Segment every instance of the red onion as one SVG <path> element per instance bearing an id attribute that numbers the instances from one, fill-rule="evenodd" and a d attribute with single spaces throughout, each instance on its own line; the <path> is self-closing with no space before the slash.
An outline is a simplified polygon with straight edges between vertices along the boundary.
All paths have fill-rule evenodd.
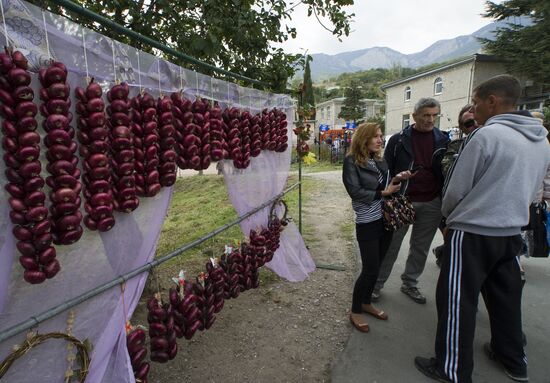
<path id="1" fill-rule="evenodd" d="M 198 149 L 198 154 L 194 156 L 189 160 L 193 169 L 197 170 L 206 169 L 210 166 L 211 161 L 210 132 L 210 121 L 209 123 L 210 115 L 209 109 L 210 107 L 208 101 L 197 97 L 192 104 L 193 120 L 194 126 L 192 126 L 195 135 L 196 135 L 201 139 L 196 141 L 196 145 Z M 196 158 L 196 157 L 200 158 L 199 164 Z"/>
<path id="2" fill-rule="evenodd" d="M 127 333 L 127 347 L 135 378 L 140 380 L 142 382 L 146 382 L 147 377 L 150 367 L 149 362 L 143 361 L 147 353 L 145 345 L 145 331 L 141 328 L 131 328 Z M 97 93 L 89 93 L 94 95 Z"/>
<path id="3" fill-rule="evenodd" d="M 111 164 L 113 181 L 115 186 L 113 189 L 115 210 L 128 213 L 136 209 L 139 205 L 139 200 L 136 194 L 134 170 L 135 168 L 134 159 L 119 155 L 123 150 L 134 151 L 133 138 L 132 138 L 130 126 L 121 124 L 121 122 L 130 122 L 130 102 L 128 98 L 129 88 L 126 83 L 121 83 L 113 86 L 107 93 L 107 98 L 111 104 L 107 108 L 107 112 L 109 116 L 107 123 L 110 133 L 109 137 L 111 146 Z M 122 185 L 117 182 L 123 178 L 128 180 L 127 185 Z"/>
<path id="4" fill-rule="evenodd" d="M 147 302 L 147 306 L 149 313 L 148 317 L 151 354 L 151 361 L 163 363 L 176 357 L 177 351 L 177 338 L 175 330 L 175 323 L 172 314 L 173 309 L 170 303 L 163 303 L 160 298 L 160 294 L 156 294 L 155 297 L 151 297 Z"/>
<path id="5" fill-rule="evenodd" d="M 195 137 L 191 129 L 187 129 L 187 125 L 192 123 L 193 117 L 191 110 L 191 101 L 183 97 L 182 96 L 181 92 L 175 92 L 170 95 L 173 104 L 172 108 L 173 118 L 174 116 L 173 124 L 175 128 L 175 135 L 174 135 L 176 142 L 174 145 L 174 149 L 177 153 L 176 162 L 177 166 L 181 169 L 186 169 L 191 168 L 187 155 L 187 148 L 191 145 L 195 145 Z"/>
<path id="6" fill-rule="evenodd" d="M 143 196 L 151 197 L 157 194 L 160 190 L 161 186 L 158 181 L 158 177 L 153 177 L 154 173 L 157 173 L 158 153 L 158 140 L 157 117 L 154 98 L 149 93 L 144 93 L 138 95 L 131 100 L 132 109 L 131 116 L 132 120 L 131 127 L 133 138 L 134 149 L 132 155 L 135 168 L 135 177 L 136 191 L 138 195 Z"/>
<path id="7" fill-rule="evenodd" d="M 169 96 L 165 96 L 158 99 L 157 106 L 160 140 L 160 160 L 158 169 L 160 176 L 160 184 L 163 186 L 172 186 L 176 180 L 176 155 L 175 148 L 176 144 L 174 123 L 173 125 L 174 118 L 172 112 L 173 102 Z"/>
<path id="8" fill-rule="evenodd" d="M 42 85 L 41 96 L 43 103 L 39 109 L 45 118 L 42 126 L 48 134 L 45 140 L 45 144 L 48 148 L 46 155 L 49 163 L 46 168 L 53 178 L 48 184 L 52 189 L 50 196 L 51 206 L 53 243 L 57 244 L 68 245 L 78 241 L 83 233 L 80 225 L 82 218 L 78 210 L 80 206 L 80 200 L 78 196 L 82 187 L 79 180 L 81 171 L 77 168 L 78 158 L 75 154 L 78 145 L 71 139 L 75 136 L 74 130 L 70 125 L 72 118 L 70 111 L 69 86 L 66 82 L 66 68 L 62 63 L 52 62 L 48 68 L 41 70 L 39 77 Z M 66 202 L 55 197 L 61 195 L 57 191 L 68 188 L 54 180 L 61 176 L 72 181 L 64 181 L 69 182 L 73 193 L 75 197 L 70 205 L 65 205 L 61 208 L 57 206 Z M 70 220 L 70 225 L 64 224 Z M 67 196 L 66 190 L 62 195 Z M 64 218 L 70 215 L 70 219 Z"/>
<path id="9" fill-rule="evenodd" d="M 56 275 L 60 269 L 52 243 L 48 210 L 44 205 L 46 195 L 42 190 L 45 181 L 40 177 L 41 166 L 39 161 L 40 149 L 40 135 L 36 133 L 37 123 L 35 117 L 39 108 L 33 103 L 34 93 L 30 87 L 31 77 L 27 70 L 26 58 L 18 51 L 12 53 L 0 53 L 0 99 L 1 105 L 0 112 L 4 118 L 2 122 L 2 146 L 6 152 L 3 157 L 6 167 L 6 177 L 9 181 L 5 188 L 12 198 L 7 199 L 11 207 L 10 218 L 15 225 L 12 232 L 17 241 L 16 246 L 21 255 L 19 261 L 25 270 L 23 276 L 26 281 L 33 284 L 39 283 Z M 44 252 L 48 256 L 41 256 Z"/>

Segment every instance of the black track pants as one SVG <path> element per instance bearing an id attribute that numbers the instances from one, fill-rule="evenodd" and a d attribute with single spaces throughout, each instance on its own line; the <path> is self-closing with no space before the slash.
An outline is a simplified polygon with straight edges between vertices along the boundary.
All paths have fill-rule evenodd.
<path id="1" fill-rule="evenodd" d="M 492 349 L 511 372 L 525 373 L 527 366 L 522 342 L 521 301 L 522 284 L 517 256 L 522 243 L 519 235 L 507 237 L 492 237 L 451 230 L 446 237 L 444 246 L 442 264 L 436 292 L 438 319 L 435 347 L 436 357 L 441 368 L 453 382 L 470 382 L 473 368 L 473 343 L 477 308 L 479 293 L 483 288 L 487 309 L 489 314 L 492 337 L 491 341 Z"/>

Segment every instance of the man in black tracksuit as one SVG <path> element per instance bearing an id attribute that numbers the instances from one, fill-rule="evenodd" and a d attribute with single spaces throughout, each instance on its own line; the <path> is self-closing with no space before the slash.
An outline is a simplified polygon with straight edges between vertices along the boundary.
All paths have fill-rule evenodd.
<path id="1" fill-rule="evenodd" d="M 435 347 L 436 358 L 415 358 L 415 365 L 423 373 L 433 379 L 444 382 L 470 383 L 473 367 L 473 341 L 479 292 L 483 290 L 491 328 L 491 342 L 484 345 L 487 355 L 501 364 L 509 378 L 522 382 L 528 381 L 527 362 L 523 349 L 521 315 L 521 277 L 517 256 L 521 247 L 520 229 L 528 222 L 528 208 L 544 178 L 550 159 L 550 150 L 546 138 L 547 131 L 537 119 L 518 113 L 515 106 L 522 91 L 518 80 L 508 75 L 500 75 L 480 84 L 474 91 L 472 110 L 477 123 L 484 126 L 470 134 L 451 169 L 443 189 L 442 213 L 445 217 L 448 230 L 446 234 L 441 269 L 436 294 L 438 317 Z"/>
<path id="2" fill-rule="evenodd" d="M 415 221 L 412 225 L 408 256 L 404 272 L 401 276 L 402 282 L 401 291 L 418 303 L 425 303 L 426 299 L 417 288 L 418 279 L 423 271 L 431 243 L 441 220 L 441 190 L 443 183 L 443 177 L 441 167 L 441 162 L 449 140 L 448 136 L 435 127 L 435 122 L 440 112 L 440 105 L 437 100 L 430 98 L 422 98 L 415 106 L 413 116 L 415 123 L 405 128 L 400 134 L 396 134 L 391 137 L 384 151 L 384 157 L 388 164 L 389 170 L 392 177 L 403 171 L 413 170 L 415 175 L 405 183 L 401 191 L 407 195 L 413 204 L 416 214 Z M 377 299 L 383 286 L 390 274 L 409 226 L 408 225 L 394 232 L 392 241 L 381 267 L 372 298 Z"/>

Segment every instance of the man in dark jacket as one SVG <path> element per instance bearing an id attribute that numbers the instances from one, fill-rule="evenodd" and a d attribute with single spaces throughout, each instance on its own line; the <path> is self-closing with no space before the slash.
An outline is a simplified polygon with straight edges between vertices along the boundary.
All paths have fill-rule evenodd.
<path id="1" fill-rule="evenodd" d="M 426 299 L 417 288 L 418 279 L 423 271 L 431 243 L 441 219 L 441 191 L 444 179 L 441 168 L 441 161 L 449 141 L 449 137 L 435 127 L 435 122 L 440 113 L 440 105 L 438 101 L 432 98 L 421 98 L 415 106 L 413 116 L 415 123 L 407 127 L 400 133 L 392 136 L 386 146 L 384 156 L 387 162 L 392 177 L 401 172 L 407 170 L 415 171 L 415 176 L 405 183 L 401 191 L 409 197 L 415 209 L 416 217 L 410 238 L 409 249 L 405 270 L 401 276 L 402 282 L 401 291 L 418 303 L 425 303 Z M 375 300 L 379 298 L 380 291 L 390 274 L 404 238 L 409 228 L 405 226 L 395 232 L 387 254 L 381 266 L 376 286 L 372 296 Z"/>

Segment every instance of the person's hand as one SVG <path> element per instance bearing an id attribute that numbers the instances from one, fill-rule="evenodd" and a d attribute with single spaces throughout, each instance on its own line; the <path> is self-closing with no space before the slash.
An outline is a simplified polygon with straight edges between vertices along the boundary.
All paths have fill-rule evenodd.
<path id="1" fill-rule="evenodd" d="M 381 193 L 382 196 L 387 196 L 392 194 L 398 192 L 401 186 L 400 181 L 394 181 L 395 177 L 392 180 L 392 181 Z M 393 183 L 396 182 L 398 183 Z"/>
<path id="2" fill-rule="evenodd" d="M 406 180 L 410 179 L 410 178 L 415 176 L 417 172 L 412 173 L 411 171 L 407 170 L 408 171 L 403 171 L 399 173 L 398 173 L 396 177 L 402 179 L 402 180 Z"/>

